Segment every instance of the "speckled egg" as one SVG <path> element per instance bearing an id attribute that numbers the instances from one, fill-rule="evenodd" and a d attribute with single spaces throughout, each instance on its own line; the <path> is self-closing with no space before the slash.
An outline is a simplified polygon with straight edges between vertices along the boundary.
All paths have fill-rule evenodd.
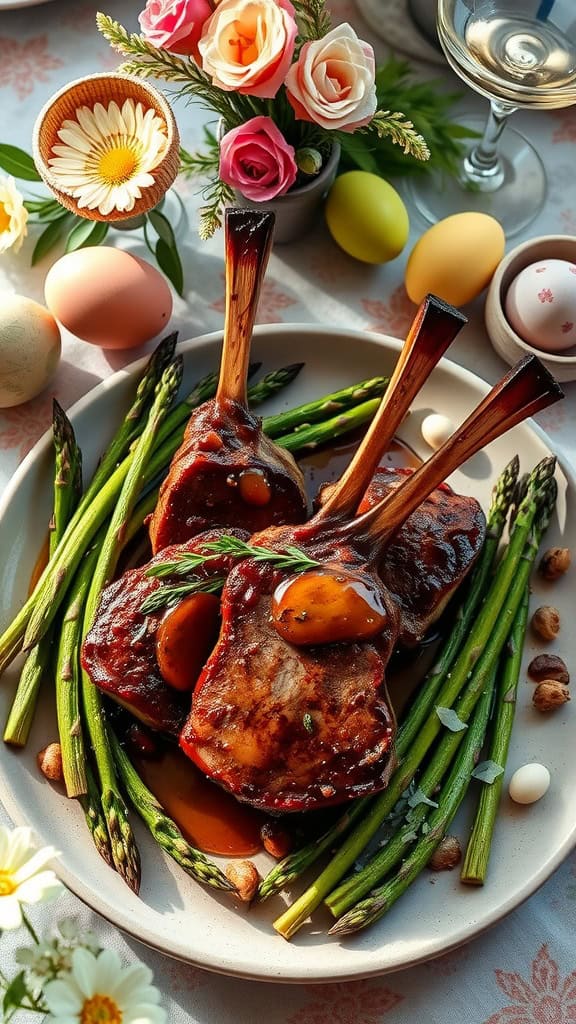
<path id="1" fill-rule="evenodd" d="M 546 352 L 561 352 L 576 345 L 576 264 L 561 259 L 544 259 L 523 269 L 512 282 L 505 297 L 505 312 L 511 327 L 527 344 Z"/>
<path id="2" fill-rule="evenodd" d="M 53 317 L 45 307 L 29 298 L 17 295 L 2 296 L 0 304 L 0 408 L 13 407 L 28 401 L 37 395 L 48 385 L 59 364 L 61 348 L 60 331 Z"/>

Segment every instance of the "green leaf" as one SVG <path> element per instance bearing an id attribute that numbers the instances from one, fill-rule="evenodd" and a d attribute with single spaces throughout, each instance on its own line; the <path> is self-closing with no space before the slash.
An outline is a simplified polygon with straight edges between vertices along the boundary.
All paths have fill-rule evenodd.
<path id="1" fill-rule="evenodd" d="M 152 226 L 161 239 L 172 249 L 176 249 L 176 241 L 172 227 L 170 223 L 166 217 L 156 209 L 152 209 L 147 215 Z"/>
<path id="2" fill-rule="evenodd" d="M 155 245 L 155 253 L 156 259 L 160 268 L 166 275 L 173 285 L 179 295 L 183 296 L 183 269 L 179 254 L 175 246 L 171 247 L 160 237 Z"/>
<path id="3" fill-rule="evenodd" d="M 70 214 L 64 214 L 56 220 L 51 221 L 39 237 L 34 248 L 31 259 L 31 265 L 34 266 L 58 244 L 64 234 L 66 226 L 69 222 Z"/>
<path id="4" fill-rule="evenodd" d="M 25 972 L 23 971 L 14 977 L 5 992 L 3 999 L 3 1014 L 5 1015 L 11 1010 L 19 1007 L 27 996 L 28 994 L 25 978 Z"/>
<path id="5" fill-rule="evenodd" d="M 104 222 L 87 220 L 83 218 L 71 230 L 66 243 L 65 251 L 68 253 L 84 247 L 99 245 L 105 238 L 108 232 L 108 224 Z"/>
<path id="6" fill-rule="evenodd" d="M 495 780 L 503 773 L 504 768 L 496 762 L 492 760 L 486 760 L 478 764 L 471 773 L 472 778 L 477 779 L 491 786 Z"/>
<path id="7" fill-rule="evenodd" d="M 0 167 L 7 173 L 18 179 L 37 182 L 43 180 L 38 172 L 31 156 L 18 147 L 7 144 L 0 144 Z"/>
<path id="8" fill-rule="evenodd" d="M 438 803 L 426 796 L 426 795 L 419 787 L 408 799 L 408 805 L 412 808 L 416 808 L 418 805 L 423 804 L 434 808 L 438 808 Z"/>
<path id="9" fill-rule="evenodd" d="M 459 732 L 468 728 L 467 724 L 461 720 L 454 709 L 444 707 L 440 706 L 436 706 L 435 710 L 438 717 L 442 724 L 452 732 Z"/>

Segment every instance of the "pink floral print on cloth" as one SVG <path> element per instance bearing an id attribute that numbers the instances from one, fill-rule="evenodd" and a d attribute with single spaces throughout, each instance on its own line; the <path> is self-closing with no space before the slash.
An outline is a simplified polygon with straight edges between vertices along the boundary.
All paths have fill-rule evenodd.
<path id="1" fill-rule="evenodd" d="M 280 311 L 296 304 L 297 299 L 279 290 L 274 280 L 270 279 L 263 284 L 260 296 L 256 320 L 258 324 L 282 322 L 283 318 Z M 218 312 L 225 312 L 225 298 L 223 296 L 211 304 L 211 308 Z"/>
<path id="2" fill-rule="evenodd" d="M 400 285 L 392 293 L 387 303 L 381 300 L 367 299 L 362 299 L 362 306 L 365 312 L 373 320 L 366 326 L 371 330 L 389 334 L 401 338 L 405 336 L 415 314 L 415 307 L 407 295 L 404 285 Z"/>
<path id="3" fill-rule="evenodd" d="M 287 1019 L 286 1024 L 381 1024 L 382 1017 L 391 1011 L 403 1000 L 404 996 L 377 982 L 368 982 L 342 983 L 323 986 L 305 986 L 310 998 L 310 1002 Z"/>
<path id="4" fill-rule="evenodd" d="M 22 42 L 15 38 L 0 35 L 0 88 L 9 88 L 13 90 L 20 101 L 31 94 L 37 82 L 48 82 L 51 76 L 47 72 L 62 66 L 63 62 L 60 58 L 54 56 L 47 50 L 48 40 L 46 35 L 41 35 Z"/>
<path id="5" fill-rule="evenodd" d="M 490 1017 L 484 1024 L 569 1024 L 576 1021 L 576 969 L 562 979 L 556 962 L 550 955 L 546 943 L 540 949 L 531 966 L 530 981 L 526 981 L 518 974 L 499 970 L 495 972 L 498 985 L 513 1002 Z"/>

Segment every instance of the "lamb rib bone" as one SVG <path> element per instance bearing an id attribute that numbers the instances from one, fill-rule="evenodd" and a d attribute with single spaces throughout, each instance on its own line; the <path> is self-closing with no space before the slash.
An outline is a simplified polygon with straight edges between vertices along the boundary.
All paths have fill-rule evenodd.
<path id="1" fill-rule="evenodd" d="M 260 419 L 252 414 L 247 407 L 247 378 L 251 339 L 260 291 L 271 247 L 274 221 L 273 214 L 240 209 L 228 209 L 225 218 L 225 241 L 226 301 L 223 346 L 217 395 L 194 410 L 187 425 L 182 444 L 173 458 L 169 472 L 161 487 L 158 503 L 150 521 L 150 536 L 154 553 L 171 544 L 185 542 L 202 531 L 217 526 L 242 526 L 252 532 L 273 523 L 302 521 L 308 509 L 303 477 L 292 456 L 263 435 Z"/>

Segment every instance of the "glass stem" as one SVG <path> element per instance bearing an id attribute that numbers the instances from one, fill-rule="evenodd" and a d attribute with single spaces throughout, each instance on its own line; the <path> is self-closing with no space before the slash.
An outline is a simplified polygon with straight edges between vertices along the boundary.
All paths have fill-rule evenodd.
<path id="1" fill-rule="evenodd" d="M 509 117 L 517 108 L 511 105 L 492 100 L 490 111 L 481 141 L 473 147 L 464 160 L 463 175 L 464 184 L 472 185 L 477 191 L 490 192 L 497 190 L 503 184 L 505 177 L 505 170 L 498 152 L 498 144 Z"/>

